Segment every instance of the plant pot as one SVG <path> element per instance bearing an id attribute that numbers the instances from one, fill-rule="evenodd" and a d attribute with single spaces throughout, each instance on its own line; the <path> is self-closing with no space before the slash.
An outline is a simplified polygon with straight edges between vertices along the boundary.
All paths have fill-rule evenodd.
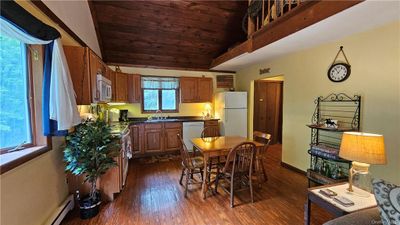
<path id="1" fill-rule="evenodd" d="M 99 212 L 101 201 L 101 196 L 99 192 L 96 192 L 96 197 L 93 199 L 88 195 L 79 201 L 80 213 L 80 218 L 83 219 L 88 219 L 93 217 L 97 215 Z"/>

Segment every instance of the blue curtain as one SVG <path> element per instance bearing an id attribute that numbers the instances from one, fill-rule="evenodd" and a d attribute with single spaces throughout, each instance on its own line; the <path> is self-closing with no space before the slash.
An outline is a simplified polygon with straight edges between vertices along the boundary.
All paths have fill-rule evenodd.
<path id="1" fill-rule="evenodd" d="M 51 68 L 52 60 L 52 54 L 54 41 L 44 46 L 46 47 L 45 48 L 45 56 L 44 69 L 43 67 L 44 72 L 43 77 L 42 107 L 43 119 L 42 117 L 43 123 L 43 131 L 45 136 L 64 136 L 68 134 L 68 130 L 63 130 L 61 131 L 57 130 L 57 121 L 53 120 L 50 119 L 49 105 L 50 95 Z"/>

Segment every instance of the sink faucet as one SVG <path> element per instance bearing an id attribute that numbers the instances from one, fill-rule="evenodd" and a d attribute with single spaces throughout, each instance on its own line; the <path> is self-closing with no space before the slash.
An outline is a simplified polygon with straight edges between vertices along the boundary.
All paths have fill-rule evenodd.
<path id="1" fill-rule="evenodd" d="M 157 110 L 156 113 L 156 115 L 159 115 L 157 116 L 158 120 L 164 119 L 163 118 L 163 116 L 161 115 L 163 115 L 161 110 Z"/>

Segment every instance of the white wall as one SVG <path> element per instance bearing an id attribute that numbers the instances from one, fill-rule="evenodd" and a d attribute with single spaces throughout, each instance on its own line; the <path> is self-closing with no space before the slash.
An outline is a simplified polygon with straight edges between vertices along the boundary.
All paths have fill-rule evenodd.
<path id="1" fill-rule="evenodd" d="M 101 53 L 93 21 L 89 6 L 87 0 L 74 1 L 56 0 L 44 0 L 43 3 L 55 14 L 76 34 L 99 56 L 101 57 Z"/>

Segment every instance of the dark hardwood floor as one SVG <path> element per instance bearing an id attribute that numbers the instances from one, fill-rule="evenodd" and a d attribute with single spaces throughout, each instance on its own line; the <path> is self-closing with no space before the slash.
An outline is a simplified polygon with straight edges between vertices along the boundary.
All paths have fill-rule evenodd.
<path id="1" fill-rule="evenodd" d="M 81 220 L 77 211 L 69 213 L 63 223 L 67 225 L 80 224 L 108 224 L 112 225 L 135 224 L 236 224 L 251 224 L 292 225 L 303 224 L 304 206 L 306 198 L 307 180 L 305 176 L 284 168 L 280 166 L 281 156 L 281 145 L 273 145 L 268 149 L 265 167 L 270 179 L 259 189 L 255 189 L 254 204 L 249 203 L 249 194 L 245 192 L 241 193 L 235 200 L 236 205 L 233 209 L 229 207 L 229 195 L 220 190 L 218 194 L 203 200 L 200 195 L 200 185 L 191 185 L 187 200 L 183 196 L 184 188 L 179 185 L 180 169 L 180 160 L 152 163 L 146 163 L 142 160 L 131 160 L 127 183 L 125 188 L 116 198 L 113 202 L 102 205 L 100 214 L 89 220 Z M 312 225 L 322 224 L 333 218 L 329 213 L 313 205 L 312 212 Z"/>

